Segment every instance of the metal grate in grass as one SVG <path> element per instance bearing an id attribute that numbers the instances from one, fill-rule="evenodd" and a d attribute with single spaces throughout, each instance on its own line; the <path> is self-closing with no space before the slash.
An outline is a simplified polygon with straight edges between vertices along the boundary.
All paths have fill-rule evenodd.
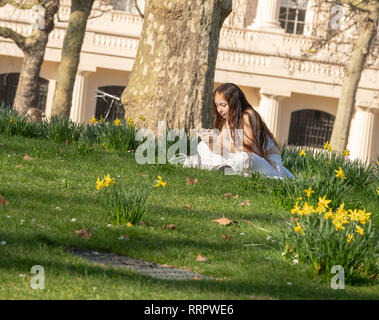
<path id="1" fill-rule="evenodd" d="M 158 264 L 154 262 L 148 262 L 127 257 L 114 254 L 81 249 L 72 249 L 71 252 L 75 255 L 79 256 L 89 261 L 108 266 L 119 268 L 124 268 L 162 280 L 190 280 L 209 279 L 209 277 L 188 271 Z"/>

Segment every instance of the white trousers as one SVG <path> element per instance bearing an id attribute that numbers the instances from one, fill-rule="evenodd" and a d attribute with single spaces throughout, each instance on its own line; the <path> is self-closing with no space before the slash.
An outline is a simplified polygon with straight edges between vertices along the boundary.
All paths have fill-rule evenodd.
<path id="1" fill-rule="evenodd" d="M 225 174 L 241 174 L 245 176 L 249 176 L 253 173 L 259 173 L 267 177 L 280 179 L 289 178 L 294 178 L 288 169 L 283 166 L 280 155 L 270 154 L 267 158 L 274 164 L 272 165 L 265 159 L 254 153 L 250 153 L 252 159 L 250 160 L 247 152 L 241 152 L 231 153 L 223 155 L 217 154 L 211 151 L 206 143 L 200 142 L 197 149 L 200 159 L 200 168 L 203 169 L 214 170 L 224 166 L 228 166 L 232 169 L 226 169 Z"/>

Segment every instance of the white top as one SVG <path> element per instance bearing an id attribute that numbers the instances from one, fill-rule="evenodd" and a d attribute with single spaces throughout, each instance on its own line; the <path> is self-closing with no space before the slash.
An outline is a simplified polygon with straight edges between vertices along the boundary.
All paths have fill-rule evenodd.
<path id="1" fill-rule="evenodd" d="M 237 129 L 236 137 L 237 145 L 240 140 L 240 142 L 242 146 L 243 138 L 243 130 L 241 129 Z M 273 147 L 274 145 L 275 147 L 275 143 L 272 138 L 268 136 L 268 143 L 267 141 L 266 151 L 267 151 Z M 226 129 L 228 133 L 229 141 L 231 142 L 233 141 L 231 135 L 231 131 L 229 128 L 227 120 L 225 123 L 226 125 Z M 223 128 L 222 132 L 224 130 Z"/>

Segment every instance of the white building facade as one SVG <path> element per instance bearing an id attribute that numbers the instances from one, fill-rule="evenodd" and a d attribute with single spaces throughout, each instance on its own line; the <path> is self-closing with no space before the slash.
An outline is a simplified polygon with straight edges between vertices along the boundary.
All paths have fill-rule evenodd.
<path id="1" fill-rule="evenodd" d="M 302 0 L 297 7 L 289 0 L 233 0 L 233 11 L 225 22 L 221 32 L 215 77 L 215 86 L 224 82 L 232 82 L 240 86 L 250 102 L 262 116 L 280 143 L 321 147 L 330 137 L 337 109 L 343 75 L 343 66 L 329 61 L 331 56 L 338 55 L 329 47 L 324 52 L 326 59 L 300 59 L 300 52 L 308 46 L 318 18 L 316 0 Z M 134 0 L 112 0 L 114 8 L 103 13 L 95 8 L 88 23 L 81 54 L 81 58 L 74 89 L 71 116 L 72 121 L 88 123 L 93 115 L 97 117 L 106 113 L 110 102 L 96 96 L 96 88 L 119 97 L 128 82 L 136 54 L 143 21 L 134 5 Z M 357 94 L 355 110 L 353 115 L 348 146 L 352 159 L 358 158 L 365 161 L 377 160 L 379 156 L 379 64 L 374 64 L 364 70 Z M 61 53 L 67 22 L 58 22 L 50 35 L 40 76 L 41 92 L 40 108 L 50 115 Z M 0 104 L 12 105 L 24 54 L 11 40 L 0 37 Z M 30 34 L 32 17 L 31 12 L 16 9 L 10 6 L 0 7 L 0 25 L 10 27 L 24 35 Z M 62 21 L 67 21 L 70 13 L 70 0 L 61 0 L 59 16 Z M 122 116 L 124 111 L 114 105 L 110 117 Z M 138 0 L 141 10 L 144 5 L 143 0 Z"/>

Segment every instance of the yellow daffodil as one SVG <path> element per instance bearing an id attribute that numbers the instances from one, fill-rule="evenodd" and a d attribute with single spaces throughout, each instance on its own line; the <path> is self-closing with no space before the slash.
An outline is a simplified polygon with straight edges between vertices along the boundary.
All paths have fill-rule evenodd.
<path id="1" fill-rule="evenodd" d="M 347 149 L 343 151 L 343 155 L 345 156 L 349 156 L 350 154 L 349 149 L 348 151 Z"/>
<path id="2" fill-rule="evenodd" d="M 376 187 L 376 191 L 379 196 L 379 187 Z"/>
<path id="3" fill-rule="evenodd" d="M 344 205 L 346 204 L 343 203 L 337 208 L 336 213 L 336 214 L 345 215 L 347 215 L 347 211 L 344 209 Z"/>
<path id="4" fill-rule="evenodd" d="M 339 177 L 341 179 L 346 179 L 346 178 L 343 171 L 341 167 L 339 167 L 339 170 L 334 170 L 336 173 L 335 177 Z"/>
<path id="5" fill-rule="evenodd" d="M 324 149 L 329 150 L 327 151 L 332 151 L 332 147 L 327 140 L 324 145 Z"/>
<path id="6" fill-rule="evenodd" d="M 310 198 L 312 193 L 313 193 L 315 192 L 311 189 L 313 188 L 308 188 L 310 189 L 305 189 L 304 192 L 305 192 L 307 197 Z"/>
<path id="7" fill-rule="evenodd" d="M 93 114 L 93 116 L 90 121 L 90 123 L 97 123 L 97 120 L 95 116 Z"/>
<path id="8" fill-rule="evenodd" d="M 308 204 L 309 203 L 305 202 L 302 209 L 302 213 L 305 215 L 311 215 L 314 211 L 315 213 L 315 210 L 313 206 Z"/>
<path id="9" fill-rule="evenodd" d="M 302 200 L 304 198 L 300 197 L 297 197 L 296 200 Z"/>
<path id="10" fill-rule="evenodd" d="M 300 157 L 305 157 L 306 156 L 306 152 L 305 149 L 302 149 L 299 154 Z"/>
<path id="11" fill-rule="evenodd" d="M 354 238 L 353 234 L 350 234 L 350 232 L 347 236 L 347 242 L 350 243 L 353 241 L 353 236 Z"/>
<path id="12" fill-rule="evenodd" d="M 131 127 L 132 125 L 133 127 L 134 121 L 130 116 L 128 120 L 128 121 Z"/>
<path id="13" fill-rule="evenodd" d="M 128 228 L 133 226 L 132 225 L 130 222 L 127 222 L 126 224 L 126 228 L 127 226 Z"/>
<path id="14" fill-rule="evenodd" d="M 331 200 L 327 200 L 326 197 L 326 196 L 325 194 L 323 198 L 319 197 L 318 200 L 318 206 L 328 208 L 328 204 L 332 201 Z"/>
<path id="15" fill-rule="evenodd" d="M 356 232 L 358 232 L 362 237 L 364 234 L 364 229 L 361 227 L 357 225 L 356 228 Z"/>
<path id="16" fill-rule="evenodd" d="M 13 117 L 10 117 L 9 119 L 9 123 L 11 123 L 11 124 L 15 122 Z"/>
<path id="17" fill-rule="evenodd" d="M 158 187 L 160 186 L 165 187 L 167 183 L 162 181 L 162 177 L 160 176 L 158 176 L 158 180 L 154 180 L 158 183 L 154 185 L 154 187 Z"/>
<path id="18" fill-rule="evenodd" d="M 341 222 L 337 221 L 335 221 L 337 222 L 333 221 L 335 228 L 336 231 L 340 230 L 344 230 L 345 228 Z"/>
<path id="19" fill-rule="evenodd" d="M 99 190 L 104 186 L 104 180 L 100 180 L 99 176 L 97 179 L 96 185 L 96 189 Z"/>
<path id="20" fill-rule="evenodd" d="M 119 118 L 117 118 L 114 120 L 114 124 L 117 126 L 119 126 L 121 121 Z"/>
<path id="21" fill-rule="evenodd" d="M 99 121 L 98 119 L 98 123 L 100 123 L 104 121 L 103 117 L 101 114 Z"/>
<path id="22" fill-rule="evenodd" d="M 299 223 L 300 222 L 297 222 L 297 226 L 295 227 L 294 228 L 294 232 L 296 233 L 300 231 L 304 236 L 305 234 L 305 233 L 302 227 Z"/>
<path id="23" fill-rule="evenodd" d="M 364 210 L 358 210 L 359 218 L 359 222 L 362 224 L 366 224 L 370 219 L 371 214 L 370 212 L 366 212 L 365 208 Z"/>
<path id="24" fill-rule="evenodd" d="M 291 209 L 291 213 L 293 214 L 297 214 L 301 215 L 302 214 L 301 209 L 298 205 L 298 202 L 296 202 L 294 207 L 295 208 Z"/>
<path id="25" fill-rule="evenodd" d="M 349 217 L 351 220 L 352 221 L 359 221 L 360 219 L 360 214 L 359 214 L 357 209 L 351 210 L 350 208 L 349 211 Z"/>
<path id="26" fill-rule="evenodd" d="M 104 186 L 108 187 L 110 184 L 114 184 L 115 183 L 114 179 L 111 178 L 109 174 L 106 175 L 108 176 L 104 176 Z"/>
<path id="27" fill-rule="evenodd" d="M 146 118 L 143 116 L 142 115 L 139 119 L 142 121 L 146 121 Z"/>
<path id="28" fill-rule="evenodd" d="M 333 213 L 331 207 L 328 212 L 325 213 L 324 218 L 325 219 L 327 220 L 328 219 L 333 217 Z"/>

